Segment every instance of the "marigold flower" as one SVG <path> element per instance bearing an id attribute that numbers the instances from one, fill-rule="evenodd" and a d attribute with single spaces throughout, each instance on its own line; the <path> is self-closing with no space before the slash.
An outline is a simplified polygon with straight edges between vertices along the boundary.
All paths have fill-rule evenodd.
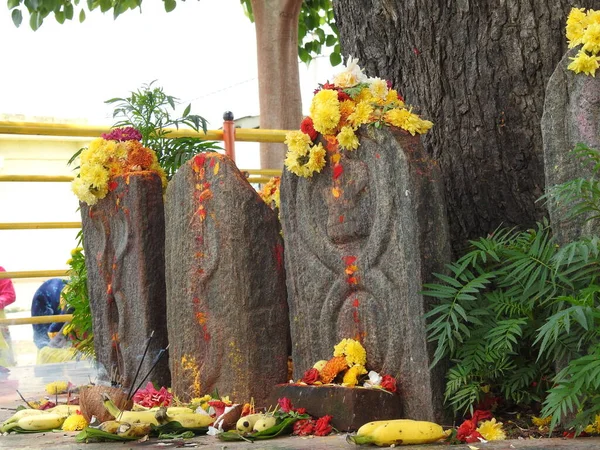
<path id="1" fill-rule="evenodd" d="M 574 58 L 569 58 L 573 61 L 568 65 L 568 69 L 573 71 L 576 73 L 584 73 L 595 77 L 595 73 L 600 65 L 598 56 L 588 55 L 585 51 L 581 50 Z"/>
<path id="2" fill-rule="evenodd" d="M 70 414 L 65 420 L 62 425 L 62 429 L 65 431 L 79 431 L 84 429 L 89 424 L 83 416 L 84 415 L 76 414 Z"/>
<path id="3" fill-rule="evenodd" d="M 332 382 L 338 374 L 345 370 L 349 367 L 346 361 L 346 358 L 342 356 L 334 357 L 328 361 L 320 372 L 320 379 L 322 383 L 327 384 Z"/>
<path id="4" fill-rule="evenodd" d="M 566 26 L 566 36 L 569 42 L 569 48 L 572 48 L 580 44 L 581 44 L 583 36 L 584 31 L 588 23 L 588 18 L 585 12 L 585 8 L 572 8 L 570 13 L 567 19 Z"/>
<path id="5" fill-rule="evenodd" d="M 550 424 L 552 420 L 552 416 L 548 416 L 543 418 L 534 416 L 532 416 L 532 424 L 541 428 L 546 427 Z"/>
<path id="6" fill-rule="evenodd" d="M 366 351 L 360 342 L 352 339 L 344 339 L 334 347 L 334 357 L 340 356 L 344 356 L 349 367 L 356 365 L 366 366 Z"/>
<path id="7" fill-rule="evenodd" d="M 502 427 L 502 423 L 497 423 L 495 418 L 490 419 L 492 420 L 482 422 L 477 429 L 484 439 L 488 441 L 498 440 L 502 440 L 506 439 L 506 435 Z"/>
<path id="8" fill-rule="evenodd" d="M 50 395 L 54 395 L 63 393 L 67 392 L 69 383 L 65 381 L 56 381 L 48 384 L 45 387 L 46 392 Z"/>
<path id="9" fill-rule="evenodd" d="M 348 118 L 348 122 L 355 128 L 357 128 L 361 125 L 368 123 L 372 114 L 374 110 L 372 105 L 368 102 L 362 101 L 357 103 L 356 107 L 354 111 Z"/>
<path id="10" fill-rule="evenodd" d="M 585 30 L 583 34 L 583 50 L 596 54 L 600 51 L 600 23 L 591 23 Z"/>
<path id="11" fill-rule="evenodd" d="M 386 81 L 380 78 L 370 78 L 369 80 L 370 84 L 369 89 L 373 98 L 383 101 L 386 99 L 388 92 L 388 85 Z"/>
<path id="12" fill-rule="evenodd" d="M 338 134 L 337 139 L 339 143 L 340 148 L 349 150 L 353 150 L 357 149 L 359 145 L 359 141 L 352 128 L 345 125 Z"/>
<path id="13" fill-rule="evenodd" d="M 357 385 L 359 376 L 367 373 L 367 370 L 361 365 L 354 365 L 348 369 L 345 373 L 343 377 L 342 385 L 345 386 L 352 387 Z"/>
<path id="14" fill-rule="evenodd" d="M 337 91 L 327 90 L 321 90 L 313 98 L 310 109 L 310 115 L 313 120 L 314 129 L 321 134 L 332 134 L 339 122 L 340 118 L 340 103 L 337 96 Z"/>

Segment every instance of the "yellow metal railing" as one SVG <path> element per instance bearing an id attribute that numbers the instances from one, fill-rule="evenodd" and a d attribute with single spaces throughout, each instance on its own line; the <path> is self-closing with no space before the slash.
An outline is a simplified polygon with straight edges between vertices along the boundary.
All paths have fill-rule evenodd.
<path id="1" fill-rule="evenodd" d="M 0 121 L 0 134 L 36 136 L 74 137 L 95 138 L 108 131 L 110 127 L 85 125 Z M 247 129 L 235 128 L 235 141 L 248 142 L 283 143 L 287 131 L 281 130 Z M 27 223 L 0 223 L 0 230 L 51 229 L 80 228 L 81 222 L 31 222 Z M 0 175 L 0 182 L 69 182 L 73 180 L 73 176 L 39 175 Z M 0 272 L 0 279 L 67 277 L 67 270 L 42 270 L 35 271 Z M 13 319 L 0 319 L 0 325 L 41 324 L 41 323 L 68 322 L 72 321 L 72 315 L 61 315 L 57 316 L 42 316 Z M 197 137 L 204 140 L 224 140 L 224 134 L 222 130 L 209 130 L 205 133 L 182 129 L 168 129 L 170 137 Z M 266 183 L 274 176 L 281 176 L 281 170 L 267 169 L 240 169 L 247 174 L 249 183 Z"/>
<path id="2" fill-rule="evenodd" d="M 35 316 L 29 317 L 6 319 L 0 319 L 0 325 L 14 325 L 37 324 L 45 324 L 59 322 L 71 322 L 73 318 L 73 314 L 65 314 L 63 315 Z"/>

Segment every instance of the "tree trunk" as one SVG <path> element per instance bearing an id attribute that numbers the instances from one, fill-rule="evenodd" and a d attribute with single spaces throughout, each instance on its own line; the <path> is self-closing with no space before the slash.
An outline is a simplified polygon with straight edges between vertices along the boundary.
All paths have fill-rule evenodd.
<path id="1" fill-rule="evenodd" d="M 298 23 L 302 0 L 251 0 L 254 14 L 257 43 L 260 115 L 260 127 L 264 129 L 298 129 L 302 118 L 302 108 L 299 79 L 297 48 L 298 44 Z M 261 168 L 282 169 L 286 149 L 284 144 L 270 143 L 261 143 L 260 152 Z"/>
<path id="2" fill-rule="evenodd" d="M 357 57 L 366 74 L 390 80 L 417 112 L 434 123 L 434 128 L 422 139 L 427 151 L 439 160 L 443 171 L 452 246 L 455 253 L 462 253 L 468 239 L 486 235 L 499 226 L 530 226 L 547 214 L 544 205 L 536 201 L 544 192 L 543 154 L 540 122 L 543 110 L 546 83 L 566 49 L 565 24 L 568 13 L 575 2 L 565 0 L 459 1 L 415 0 L 332 0 L 344 55 Z M 600 7 L 600 0 L 578 2 L 577 7 Z"/>

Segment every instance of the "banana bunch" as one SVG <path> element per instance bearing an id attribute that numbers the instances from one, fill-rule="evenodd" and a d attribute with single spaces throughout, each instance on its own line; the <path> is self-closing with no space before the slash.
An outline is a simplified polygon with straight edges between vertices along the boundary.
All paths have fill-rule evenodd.
<path id="1" fill-rule="evenodd" d="M 352 443 L 359 445 L 366 444 L 374 444 L 378 446 L 403 445 L 414 444 L 423 444 L 436 442 L 449 436 L 451 429 L 445 432 L 440 425 L 431 422 L 406 419 L 395 419 L 397 420 L 378 421 L 370 422 L 360 427 L 355 436 L 348 435 L 347 440 Z"/>
<path id="2" fill-rule="evenodd" d="M 214 418 L 207 414 L 199 414 L 191 411 L 189 412 L 182 412 L 162 407 L 155 413 L 155 417 L 158 422 L 162 424 L 170 422 L 178 422 L 183 428 L 194 429 L 207 427 L 214 422 Z"/>
<path id="3" fill-rule="evenodd" d="M 8 419 L 1 424 L 0 428 L 0 432 L 7 432 L 15 428 L 20 428 L 29 431 L 45 431 L 60 428 L 67 417 L 72 414 L 76 414 L 79 410 L 78 405 L 58 405 L 47 410 L 29 409 L 21 409 Z"/>

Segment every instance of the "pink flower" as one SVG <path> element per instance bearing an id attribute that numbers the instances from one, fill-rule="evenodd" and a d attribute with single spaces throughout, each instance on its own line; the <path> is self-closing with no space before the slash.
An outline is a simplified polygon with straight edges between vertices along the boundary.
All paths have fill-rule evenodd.
<path id="1" fill-rule="evenodd" d="M 116 128 L 112 130 L 108 133 L 104 133 L 100 136 L 106 140 L 125 141 L 132 140 L 141 141 L 142 137 L 141 133 L 133 127 L 124 127 L 122 128 Z"/>
<path id="2" fill-rule="evenodd" d="M 397 389 L 396 382 L 395 378 L 390 375 L 385 375 L 382 377 L 381 386 L 382 388 L 390 392 L 396 392 Z"/>
<path id="3" fill-rule="evenodd" d="M 314 428 L 314 432 L 315 436 L 326 436 L 330 434 L 332 430 L 330 423 L 332 416 L 326 415 L 317 420 Z"/>
<path id="4" fill-rule="evenodd" d="M 157 391 L 151 382 L 148 382 L 146 388 L 140 389 L 137 391 L 133 397 L 133 401 L 145 407 L 151 408 L 157 406 L 170 406 L 173 398 L 172 394 L 163 386 Z"/>
<path id="5" fill-rule="evenodd" d="M 286 397 L 284 397 L 277 400 L 282 412 L 287 413 L 293 410 L 291 401 Z"/>

